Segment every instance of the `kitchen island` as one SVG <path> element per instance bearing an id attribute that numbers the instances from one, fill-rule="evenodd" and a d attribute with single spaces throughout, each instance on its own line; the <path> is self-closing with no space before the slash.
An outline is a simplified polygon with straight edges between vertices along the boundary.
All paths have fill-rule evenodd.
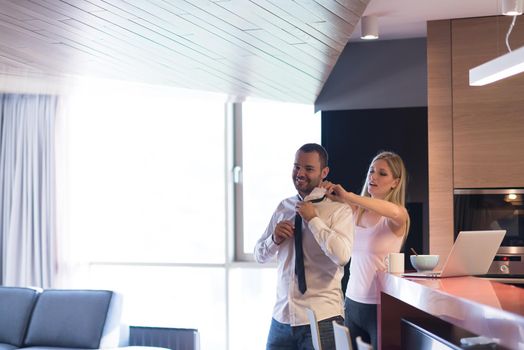
<path id="1" fill-rule="evenodd" d="M 381 295 L 378 308 L 379 348 L 384 349 L 401 349 L 401 319 L 429 320 L 434 319 L 444 323 L 459 327 L 476 335 L 491 338 L 506 348 L 513 349 L 524 349 L 524 289 L 484 279 L 473 277 L 455 277 L 438 279 L 434 278 L 408 278 L 384 272 L 378 272 L 378 287 Z"/>

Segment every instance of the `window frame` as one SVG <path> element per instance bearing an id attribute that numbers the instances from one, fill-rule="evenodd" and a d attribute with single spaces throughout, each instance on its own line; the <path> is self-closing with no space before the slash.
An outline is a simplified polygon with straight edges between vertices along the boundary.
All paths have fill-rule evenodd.
<path id="1" fill-rule="evenodd" d="M 227 153 L 231 155 L 232 164 L 228 176 L 228 183 L 231 183 L 232 187 L 229 192 L 231 199 L 231 209 L 233 213 L 233 217 L 230 222 L 234 235 L 234 249 L 233 262 L 254 262 L 254 254 L 244 252 L 244 223 L 243 180 L 243 143 L 242 112 L 243 102 L 228 103 L 227 113 L 227 117 L 229 121 L 228 128 L 231 131 L 233 139 L 231 141 L 232 149 Z"/>

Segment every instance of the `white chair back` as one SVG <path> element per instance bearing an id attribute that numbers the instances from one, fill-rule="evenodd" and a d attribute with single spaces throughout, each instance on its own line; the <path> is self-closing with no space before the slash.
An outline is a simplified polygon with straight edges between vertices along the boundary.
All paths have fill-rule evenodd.
<path id="1" fill-rule="evenodd" d="M 360 350 L 373 350 L 373 349 L 372 345 L 367 343 L 363 341 L 361 337 L 360 336 L 356 338 L 357 349 Z"/>
<path id="2" fill-rule="evenodd" d="M 316 316 L 314 311 L 308 308 L 306 308 L 306 312 L 310 323 L 310 327 L 311 331 L 313 346 L 315 350 L 322 350 L 320 338 L 320 334 L 317 321 Z"/>
<path id="3" fill-rule="evenodd" d="M 338 324 L 336 321 L 332 321 L 334 333 L 335 345 L 336 350 L 353 350 L 350 336 L 349 329 L 343 325 Z"/>

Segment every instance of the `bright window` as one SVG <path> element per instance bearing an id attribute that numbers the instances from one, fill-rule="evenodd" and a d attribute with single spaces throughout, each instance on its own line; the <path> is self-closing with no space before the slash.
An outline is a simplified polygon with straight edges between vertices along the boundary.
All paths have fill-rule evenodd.
<path id="1" fill-rule="evenodd" d="M 312 106 L 249 100 L 243 104 L 243 144 L 226 140 L 226 136 L 235 134 L 228 127 L 224 96 L 106 81 L 79 86 L 71 93 L 63 119 L 65 140 L 58 148 L 63 159 L 58 184 L 61 191 L 59 210 L 65 266 L 70 278 L 64 285 L 69 288 L 96 288 L 116 290 L 124 295 L 123 322 L 139 326 L 194 328 L 199 330 L 202 349 L 229 350 L 264 349 L 275 299 L 276 269 L 272 265 L 238 264 L 231 260 L 228 238 L 232 198 L 228 192 L 232 188 L 229 175 L 231 160 L 225 157 L 232 143 L 243 149 L 243 181 L 243 198 L 237 198 L 244 206 L 244 225 L 236 230 L 243 243 L 240 256 L 247 260 L 279 201 L 295 193 L 291 178 L 294 153 L 303 143 L 320 141 L 320 118 L 314 115 Z"/>
<path id="2" fill-rule="evenodd" d="M 313 105 L 306 105 L 274 102 L 258 100 L 249 100 L 243 103 L 242 112 L 243 194 L 243 246 L 240 250 L 239 255 L 249 256 L 253 251 L 255 243 L 263 233 L 270 220 L 272 214 L 281 200 L 296 194 L 291 177 L 295 154 L 296 150 L 305 143 L 320 143 L 321 135 L 321 121 L 320 116 L 314 114 Z"/>
<path id="3" fill-rule="evenodd" d="M 110 83 L 100 85 L 83 87 L 73 95 L 67 117 L 69 188 L 68 205 L 70 218 L 69 227 L 75 234 L 78 254 L 85 255 L 83 261 L 219 263 L 225 262 L 225 137 L 224 99 L 206 96 L 206 103 L 201 103 L 202 98 L 165 89 Z"/>

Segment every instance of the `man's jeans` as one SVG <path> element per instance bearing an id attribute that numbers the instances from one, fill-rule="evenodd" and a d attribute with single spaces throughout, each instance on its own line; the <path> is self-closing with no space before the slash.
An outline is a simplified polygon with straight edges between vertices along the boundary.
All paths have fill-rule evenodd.
<path id="1" fill-rule="evenodd" d="M 312 340 L 310 325 L 307 325 L 292 327 L 288 324 L 283 324 L 273 319 L 272 320 L 266 348 L 268 350 L 314 350 Z M 335 345 L 332 321 L 335 321 L 340 324 L 344 324 L 344 320 L 340 315 L 326 320 L 319 321 L 318 324 L 322 347 L 323 350 L 335 350 Z"/>

